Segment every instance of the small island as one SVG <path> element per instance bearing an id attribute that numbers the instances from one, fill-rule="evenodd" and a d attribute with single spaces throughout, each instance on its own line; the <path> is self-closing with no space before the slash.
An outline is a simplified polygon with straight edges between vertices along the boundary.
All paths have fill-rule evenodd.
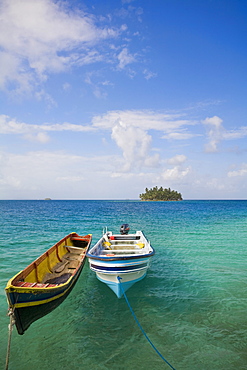
<path id="1" fill-rule="evenodd" d="M 169 188 L 167 189 L 162 187 L 158 188 L 157 186 L 155 187 L 150 189 L 146 188 L 145 191 L 145 193 L 140 194 L 139 197 L 142 201 L 178 201 L 183 200 L 181 193 L 179 193 L 176 191 Z"/>

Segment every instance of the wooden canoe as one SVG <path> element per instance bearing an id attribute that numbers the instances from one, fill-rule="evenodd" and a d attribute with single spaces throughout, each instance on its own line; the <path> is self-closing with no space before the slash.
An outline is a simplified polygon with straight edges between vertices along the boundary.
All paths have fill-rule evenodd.
<path id="1" fill-rule="evenodd" d="M 76 233 L 71 233 L 65 237 L 45 252 L 22 271 L 9 280 L 5 289 L 9 306 L 10 313 L 13 317 L 18 333 L 22 335 L 33 322 L 49 313 L 61 304 L 71 291 L 80 275 L 86 259 L 86 253 L 91 243 L 92 238 L 91 234 L 80 236 Z"/>

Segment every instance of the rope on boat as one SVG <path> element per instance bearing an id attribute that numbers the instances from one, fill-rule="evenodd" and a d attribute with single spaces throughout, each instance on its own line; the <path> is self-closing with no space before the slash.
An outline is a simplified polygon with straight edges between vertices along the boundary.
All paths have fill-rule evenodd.
<path id="1" fill-rule="evenodd" d="M 9 311 L 8 315 L 10 318 L 10 322 L 8 326 L 9 333 L 8 338 L 7 354 L 6 357 L 6 365 L 5 370 L 8 370 L 10 354 L 10 349 L 11 339 L 13 328 L 15 324 L 14 313 L 12 309 L 9 309 Z"/>
<path id="2" fill-rule="evenodd" d="M 122 278 L 118 276 L 117 278 L 120 284 L 121 289 L 127 304 L 137 324 L 144 335 L 145 337 L 156 352 L 162 359 L 165 363 L 166 361 L 167 365 L 169 365 L 171 369 L 176 370 L 163 356 L 157 349 L 148 337 L 138 320 L 130 304 L 122 286 L 121 280 Z"/>

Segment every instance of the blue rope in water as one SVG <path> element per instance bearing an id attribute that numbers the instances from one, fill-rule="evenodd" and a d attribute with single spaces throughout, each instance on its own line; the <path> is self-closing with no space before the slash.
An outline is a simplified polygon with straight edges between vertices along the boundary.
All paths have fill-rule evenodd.
<path id="1" fill-rule="evenodd" d="M 123 279 L 118 276 L 117 279 L 119 280 L 120 286 L 127 304 L 137 324 L 144 335 L 145 337 L 156 352 L 162 359 L 164 361 L 169 365 L 171 369 L 176 370 L 163 356 L 157 349 L 148 337 L 144 330 L 143 329 L 136 316 L 130 304 L 122 286 L 121 279 Z"/>

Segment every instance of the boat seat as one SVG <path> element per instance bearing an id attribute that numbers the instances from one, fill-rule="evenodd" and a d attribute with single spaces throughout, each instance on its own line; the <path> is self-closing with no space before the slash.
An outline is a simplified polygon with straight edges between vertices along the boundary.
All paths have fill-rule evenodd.
<path id="1" fill-rule="evenodd" d="M 85 254 L 85 247 L 68 246 L 67 246 L 65 247 L 72 253 L 74 253 L 78 255 L 83 254 Z"/>
<path id="2" fill-rule="evenodd" d="M 79 265 L 79 261 L 75 260 L 73 260 L 69 262 L 68 269 L 76 269 Z"/>
<path id="3" fill-rule="evenodd" d="M 112 250 L 124 250 L 135 251 L 137 249 L 143 248 L 144 246 L 144 244 L 142 243 L 137 243 L 139 244 L 129 245 L 121 244 L 120 246 L 120 244 L 113 246 L 112 245 Z M 142 245 L 140 248 L 140 244 Z"/>
<path id="4" fill-rule="evenodd" d="M 81 259 L 82 254 L 81 256 L 81 254 L 71 253 L 66 253 L 62 258 L 62 262 L 65 263 L 63 262 L 75 260 L 78 261 L 80 259 Z"/>
<path id="5" fill-rule="evenodd" d="M 66 261 L 64 262 L 59 263 L 55 266 L 54 271 L 54 272 L 58 273 L 62 272 L 69 263 L 69 261 Z"/>
<path id="6" fill-rule="evenodd" d="M 115 255 L 127 254 L 131 255 L 138 254 L 143 254 L 143 251 L 139 248 L 134 250 L 124 249 L 118 249 L 120 250 L 115 249 L 111 251 L 110 252 L 111 253 Z M 108 250 L 103 250 L 102 252 L 103 255 L 107 255 L 109 252 L 110 251 Z"/>

